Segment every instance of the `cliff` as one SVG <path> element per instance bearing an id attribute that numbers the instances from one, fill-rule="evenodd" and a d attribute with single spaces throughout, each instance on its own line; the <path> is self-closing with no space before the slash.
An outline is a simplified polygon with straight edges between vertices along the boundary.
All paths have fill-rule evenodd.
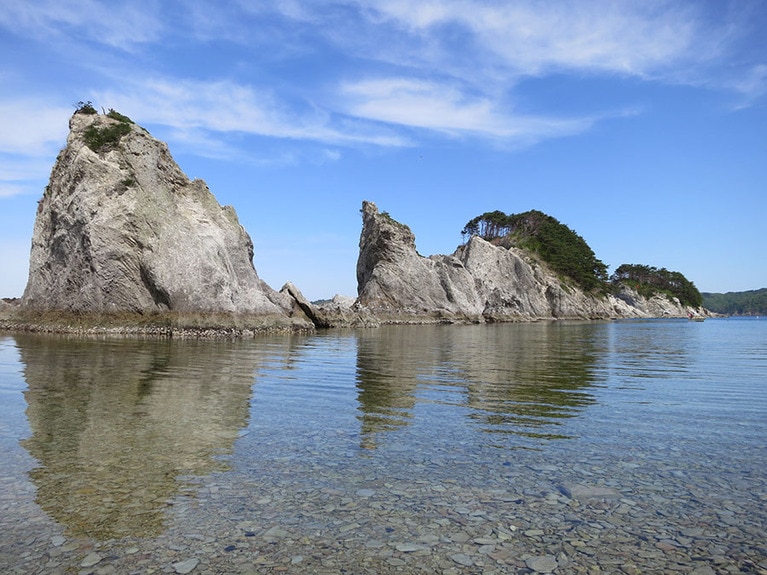
<path id="1" fill-rule="evenodd" d="M 78 111 L 72 116 L 66 147 L 60 152 L 39 205 L 32 238 L 29 278 L 20 306 L 27 311 L 57 311 L 81 314 L 222 314 L 228 317 L 259 318 L 259 324 L 305 328 L 312 325 L 303 315 L 297 313 L 288 295 L 276 292 L 259 279 L 253 263 L 253 245 L 232 207 L 220 206 L 202 179 L 190 181 L 174 161 L 166 145 L 125 117 L 113 112 L 107 115 Z"/>
<path id="2" fill-rule="evenodd" d="M 686 317 L 688 310 L 677 301 L 660 296 L 645 298 L 625 288 L 618 296 L 586 294 L 574 283 L 561 279 L 531 253 L 515 248 L 496 246 L 475 235 L 451 255 L 420 256 L 416 251 L 415 237 L 409 227 L 394 220 L 386 213 L 380 213 L 373 202 L 364 202 L 362 207 L 363 227 L 360 239 L 360 252 L 357 265 L 358 299 L 355 306 L 384 322 L 418 323 L 448 321 L 528 321 L 542 319 L 595 319 L 657 317 Z"/>

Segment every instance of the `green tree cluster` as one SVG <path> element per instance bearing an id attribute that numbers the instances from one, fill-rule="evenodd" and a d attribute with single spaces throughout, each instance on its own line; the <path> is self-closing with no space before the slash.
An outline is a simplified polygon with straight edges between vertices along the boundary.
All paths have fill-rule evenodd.
<path id="1" fill-rule="evenodd" d="M 556 272 L 571 279 L 586 291 L 604 292 L 607 288 L 607 266 L 597 258 L 584 239 L 568 227 L 552 217 L 536 210 L 518 214 L 505 214 L 499 211 L 487 212 L 470 220 L 462 231 L 463 237 L 477 235 L 488 241 L 496 242 L 502 245 L 511 245 L 533 251 Z"/>
<path id="2" fill-rule="evenodd" d="M 739 315 L 746 316 L 767 315 L 767 288 L 760 288 L 762 289 L 739 292 L 715 293 L 702 293 L 704 307 L 714 312 L 729 315 Z"/>
<path id="3" fill-rule="evenodd" d="M 610 279 L 614 285 L 625 284 L 635 288 L 639 294 L 648 297 L 658 293 L 663 293 L 677 298 L 681 304 L 696 307 L 703 306 L 703 299 L 701 294 L 692 282 L 679 272 L 672 271 L 662 268 L 638 264 L 623 264 L 615 270 Z"/>
<path id="4" fill-rule="evenodd" d="M 605 292 L 624 284 L 632 286 L 642 295 L 648 297 L 660 293 L 677 298 L 684 305 L 699 307 L 703 304 L 703 297 L 694 284 L 681 273 L 639 264 L 622 264 L 608 279 L 607 266 L 597 258 L 592 250 L 581 236 L 554 218 L 539 211 L 533 210 L 518 214 L 506 214 L 498 210 L 484 213 L 468 221 L 461 233 L 466 241 L 467 237 L 476 235 L 499 245 L 520 247 L 534 252 L 556 272 L 571 279 L 586 291 Z"/>

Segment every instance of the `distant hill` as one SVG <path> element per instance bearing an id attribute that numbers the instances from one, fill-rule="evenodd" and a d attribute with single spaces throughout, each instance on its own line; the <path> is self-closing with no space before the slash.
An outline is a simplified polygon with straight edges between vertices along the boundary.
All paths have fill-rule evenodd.
<path id="1" fill-rule="evenodd" d="M 730 315 L 767 315 L 767 288 L 760 288 L 762 289 L 739 292 L 715 293 L 702 293 L 703 299 L 703 306 L 707 309 L 713 312 Z"/>

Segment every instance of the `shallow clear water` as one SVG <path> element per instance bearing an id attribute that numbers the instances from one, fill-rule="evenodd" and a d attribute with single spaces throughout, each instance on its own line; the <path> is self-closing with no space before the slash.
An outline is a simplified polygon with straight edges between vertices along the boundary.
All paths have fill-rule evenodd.
<path id="1" fill-rule="evenodd" d="M 529 573 L 533 572 L 696 573 L 767 572 L 767 321 L 730 319 L 700 323 L 675 320 L 407 327 L 325 332 L 310 336 L 278 336 L 233 342 L 103 340 L 24 335 L 0 336 L 0 571 L 14 573 L 138 573 L 161 572 L 226 573 L 412 573 Z"/>

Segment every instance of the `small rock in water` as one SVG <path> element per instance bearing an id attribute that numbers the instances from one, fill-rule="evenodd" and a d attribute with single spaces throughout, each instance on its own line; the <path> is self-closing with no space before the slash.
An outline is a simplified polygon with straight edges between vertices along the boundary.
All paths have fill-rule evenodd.
<path id="1" fill-rule="evenodd" d="M 102 559 L 102 558 L 98 553 L 92 552 L 85 557 L 81 563 L 81 567 L 90 567 L 95 565 L 99 563 Z"/>
<path id="2" fill-rule="evenodd" d="M 375 494 L 375 490 L 371 489 L 359 489 L 356 493 L 356 495 L 363 498 L 367 498 L 371 497 Z"/>
<path id="3" fill-rule="evenodd" d="M 565 483 L 559 487 L 560 492 L 569 498 L 577 500 L 600 499 L 617 499 L 622 496 L 617 490 L 609 487 L 595 485 L 573 484 Z"/>
<path id="4" fill-rule="evenodd" d="M 51 542 L 54 546 L 58 547 L 62 545 L 66 542 L 66 538 L 62 536 L 55 536 L 51 538 Z"/>
<path id="5" fill-rule="evenodd" d="M 418 551 L 424 548 L 423 546 L 413 543 L 403 543 L 395 545 L 397 550 L 404 553 L 408 553 Z"/>
<path id="6" fill-rule="evenodd" d="M 456 563 L 460 565 L 468 567 L 473 566 L 474 562 L 471 558 L 464 554 L 459 553 L 450 556 L 451 559 Z"/>
<path id="7" fill-rule="evenodd" d="M 176 573 L 183 575 L 192 572 L 196 568 L 199 563 L 199 559 L 195 558 L 192 558 L 173 564 L 173 567 Z"/>
<path id="8" fill-rule="evenodd" d="M 558 564 L 555 557 L 548 555 L 544 556 L 538 556 L 532 557 L 526 560 L 527 567 L 539 573 L 550 573 L 558 567 Z"/>
<path id="9" fill-rule="evenodd" d="M 264 538 L 284 538 L 288 536 L 288 532 L 276 526 L 271 528 L 264 533 Z"/>

